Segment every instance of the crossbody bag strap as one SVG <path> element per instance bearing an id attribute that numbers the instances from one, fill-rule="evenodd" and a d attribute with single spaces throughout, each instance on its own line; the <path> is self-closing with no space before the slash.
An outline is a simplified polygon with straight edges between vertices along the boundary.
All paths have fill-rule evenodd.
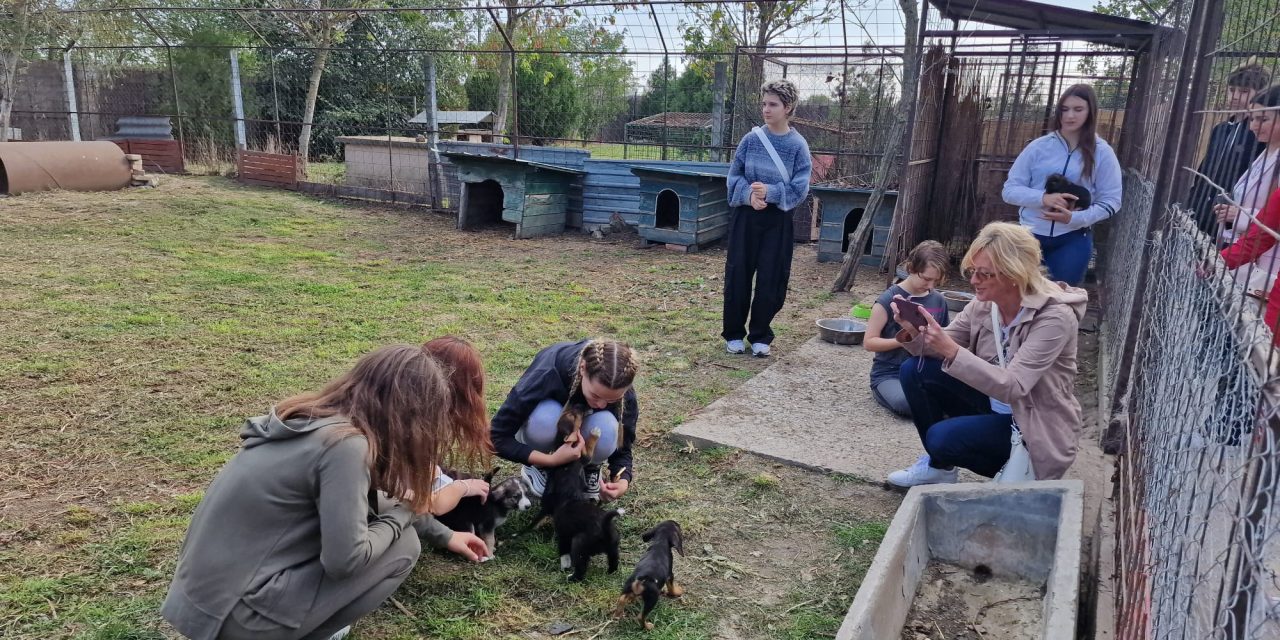
<path id="1" fill-rule="evenodd" d="M 753 131 L 761 141 L 765 149 L 771 158 L 779 172 L 783 177 L 786 182 L 790 182 L 790 173 L 785 166 L 776 150 L 767 136 L 760 127 L 754 127 Z"/>

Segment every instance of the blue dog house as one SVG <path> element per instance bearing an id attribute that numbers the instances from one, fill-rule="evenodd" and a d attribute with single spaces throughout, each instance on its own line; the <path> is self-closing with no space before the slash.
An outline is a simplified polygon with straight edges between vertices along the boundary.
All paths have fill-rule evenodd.
<path id="1" fill-rule="evenodd" d="M 841 261 L 848 247 L 848 236 L 855 231 L 865 215 L 872 189 L 813 185 L 810 192 L 821 202 L 821 225 L 818 244 L 818 262 Z M 871 236 L 861 255 L 860 264 L 867 266 L 879 266 L 883 259 L 891 228 L 897 191 L 886 191 L 878 209 L 873 215 Z"/>
<path id="2" fill-rule="evenodd" d="M 691 252 L 722 238 L 728 233 L 729 211 L 727 199 L 726 173 L 689 168 L 651 166 L 635 166 L 630 169 L 640 179 L 640 214 L 638 222 L 638 234 L 649 243 L 665 243 Z"/>
<path id="3" fill-rule="evenodd" d="M 491 155 L 479 155 L 447 151 L 442 153 L 456 166 L 461 188 L 457 225 L 459 229 L 473 229 L 482 225 L 500 221 L 515 224 L 515 238 L 525 238 L 562 233 L 566 225 L 572 189 L 584 172 L 578 170 L 520 159 Z"/>

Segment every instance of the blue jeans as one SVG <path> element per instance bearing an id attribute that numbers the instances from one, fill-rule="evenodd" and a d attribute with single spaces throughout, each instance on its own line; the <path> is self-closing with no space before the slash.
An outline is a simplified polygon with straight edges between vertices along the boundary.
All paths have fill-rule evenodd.
<path id="1" fill-rule="evenodd" d="M 1088 227 L 1053 237 L 1035 234 L 1042 248 L 1043 262 L 1049 273 L 1050 280 L 1063 281 L 1072 286 L 1077 286 L 1083 281 L 1093 249 L 1092 235 Z"/>
<path id="2" fill-rule="evenodd" d="M 526 424 L 517 434 L 517 439 L 544 453 L 551 453 L 559 446 L 557 425 L 564 406 L 552 399 L 547 399 L 540 402 L 531 414 Z M 588 436 L 593 428 L 600 427 L 601 435 L 594 450 L 590 464 L 599 465 L 608 459 L 617 449 L 620 437 L 620 426 L 615 416 L 607 410 L 593 412 L 583 420 L 581 432 L 584 437 Z"/>
<path id="3" fill-rule="evenodd" d="M 942 363 L 939 359 L 916 357 L 905 360 L 900 370 L 900 380 L 912 413 L 912 418 L 926 451 L 930 456 L 930 466 L 943 469 L 958 466 L 987 477 L 993 477 L 1009 459 L 1012 415 L 993 413 L 989 397 L 942 371 Z"/>

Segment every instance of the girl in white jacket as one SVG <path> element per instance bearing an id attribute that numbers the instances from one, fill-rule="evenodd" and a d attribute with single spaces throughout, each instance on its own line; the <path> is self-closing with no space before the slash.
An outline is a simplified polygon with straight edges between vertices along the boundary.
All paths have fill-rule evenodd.
<path id="1" fill-rule="evenodd" d="M 1041 244 L 1043 261 L 1052 280 L 1077 285 L 1083 280 L 1093 249 L 1090 226 L 1110 217 L 1119 209 L 1122 197 L 1122 174 L 1116 155 L 1108 143 L 1096 135 L 1097 103 L 1095 93 L 1089 85 L 1077 84 L 1068 88 L 1059 100 L 1051 124 L 1052 131 L 1028 144 L 1019 155 L 1009 172 L 1002 194 L 1003 200 L 1020 208 L 1020 223 L 1034 234 Z M 1089 207 L 1076 210 L 1076 195 L 1045 192 L 1046 181 L 1052 174 L 1060 174 L 1089 191 L 1091 202 Z"/>

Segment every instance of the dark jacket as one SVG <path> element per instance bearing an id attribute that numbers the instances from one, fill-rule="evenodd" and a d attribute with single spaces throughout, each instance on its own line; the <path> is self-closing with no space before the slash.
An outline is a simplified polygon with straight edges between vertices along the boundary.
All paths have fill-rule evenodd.
<path id="1" fill-rule="evenodd" d="M 589 340 L 553 344 L 539 352 L 491 420 L 491 437 L 495 450 L 500 457 L 517 463 L 527 463 L 533 448 L 516 440 L 516 434 L 525 424 L 539 402 L 548 398 L 563 404 L 569 401 L 569 391 L 579 364 L 579 355 Z M 608 410 L 620 419 L 623 431 L 620 445 L 607 461 L 614 472 L 625 467 L 622 477 L 630 481 L 632 477 L 632 445 L 635 440 L 638 406 L 634 388 L 628 389 L 621 402 L 610 406 Z"/>
<path id="2" fill-rule="evenodd" d="M 215 638 L 233 607 L 239 601 L 286 627 L 297 628 L 311 609 L 322 579 L 340 580 L 356 574 L 379 558 L 401 535 L 416 535 L 410 524 L 415 514 L 407 507 L 393 501 L 379 514 L 369 501 L 370 477 L 367 440 L 360 435 L 340 437 L 336 431 L 349 423 L 344 417 L 280 420 L 273 413 L 247 420 L 240 433 L 244 447 L 218 472 L 194 513 L 161 614 L 181 633 L 196 640 Z"/>
<path id="3" fill-rule="evenodd" d="M 1248 127 L 1247 119 L 1237 120 L 1233 118 L 1213 127 L 1206 150 L 1198 171 L 1207 176 L 1230 193 L 1235 184 L 1265 147 Z M 1217 237 L 1217 220 L 1212 211 L 1212 200 L 1219 192 L 1198 176 L 1194 176 L 1188 204 L 1201 230 L 1212 237 Z"/>

